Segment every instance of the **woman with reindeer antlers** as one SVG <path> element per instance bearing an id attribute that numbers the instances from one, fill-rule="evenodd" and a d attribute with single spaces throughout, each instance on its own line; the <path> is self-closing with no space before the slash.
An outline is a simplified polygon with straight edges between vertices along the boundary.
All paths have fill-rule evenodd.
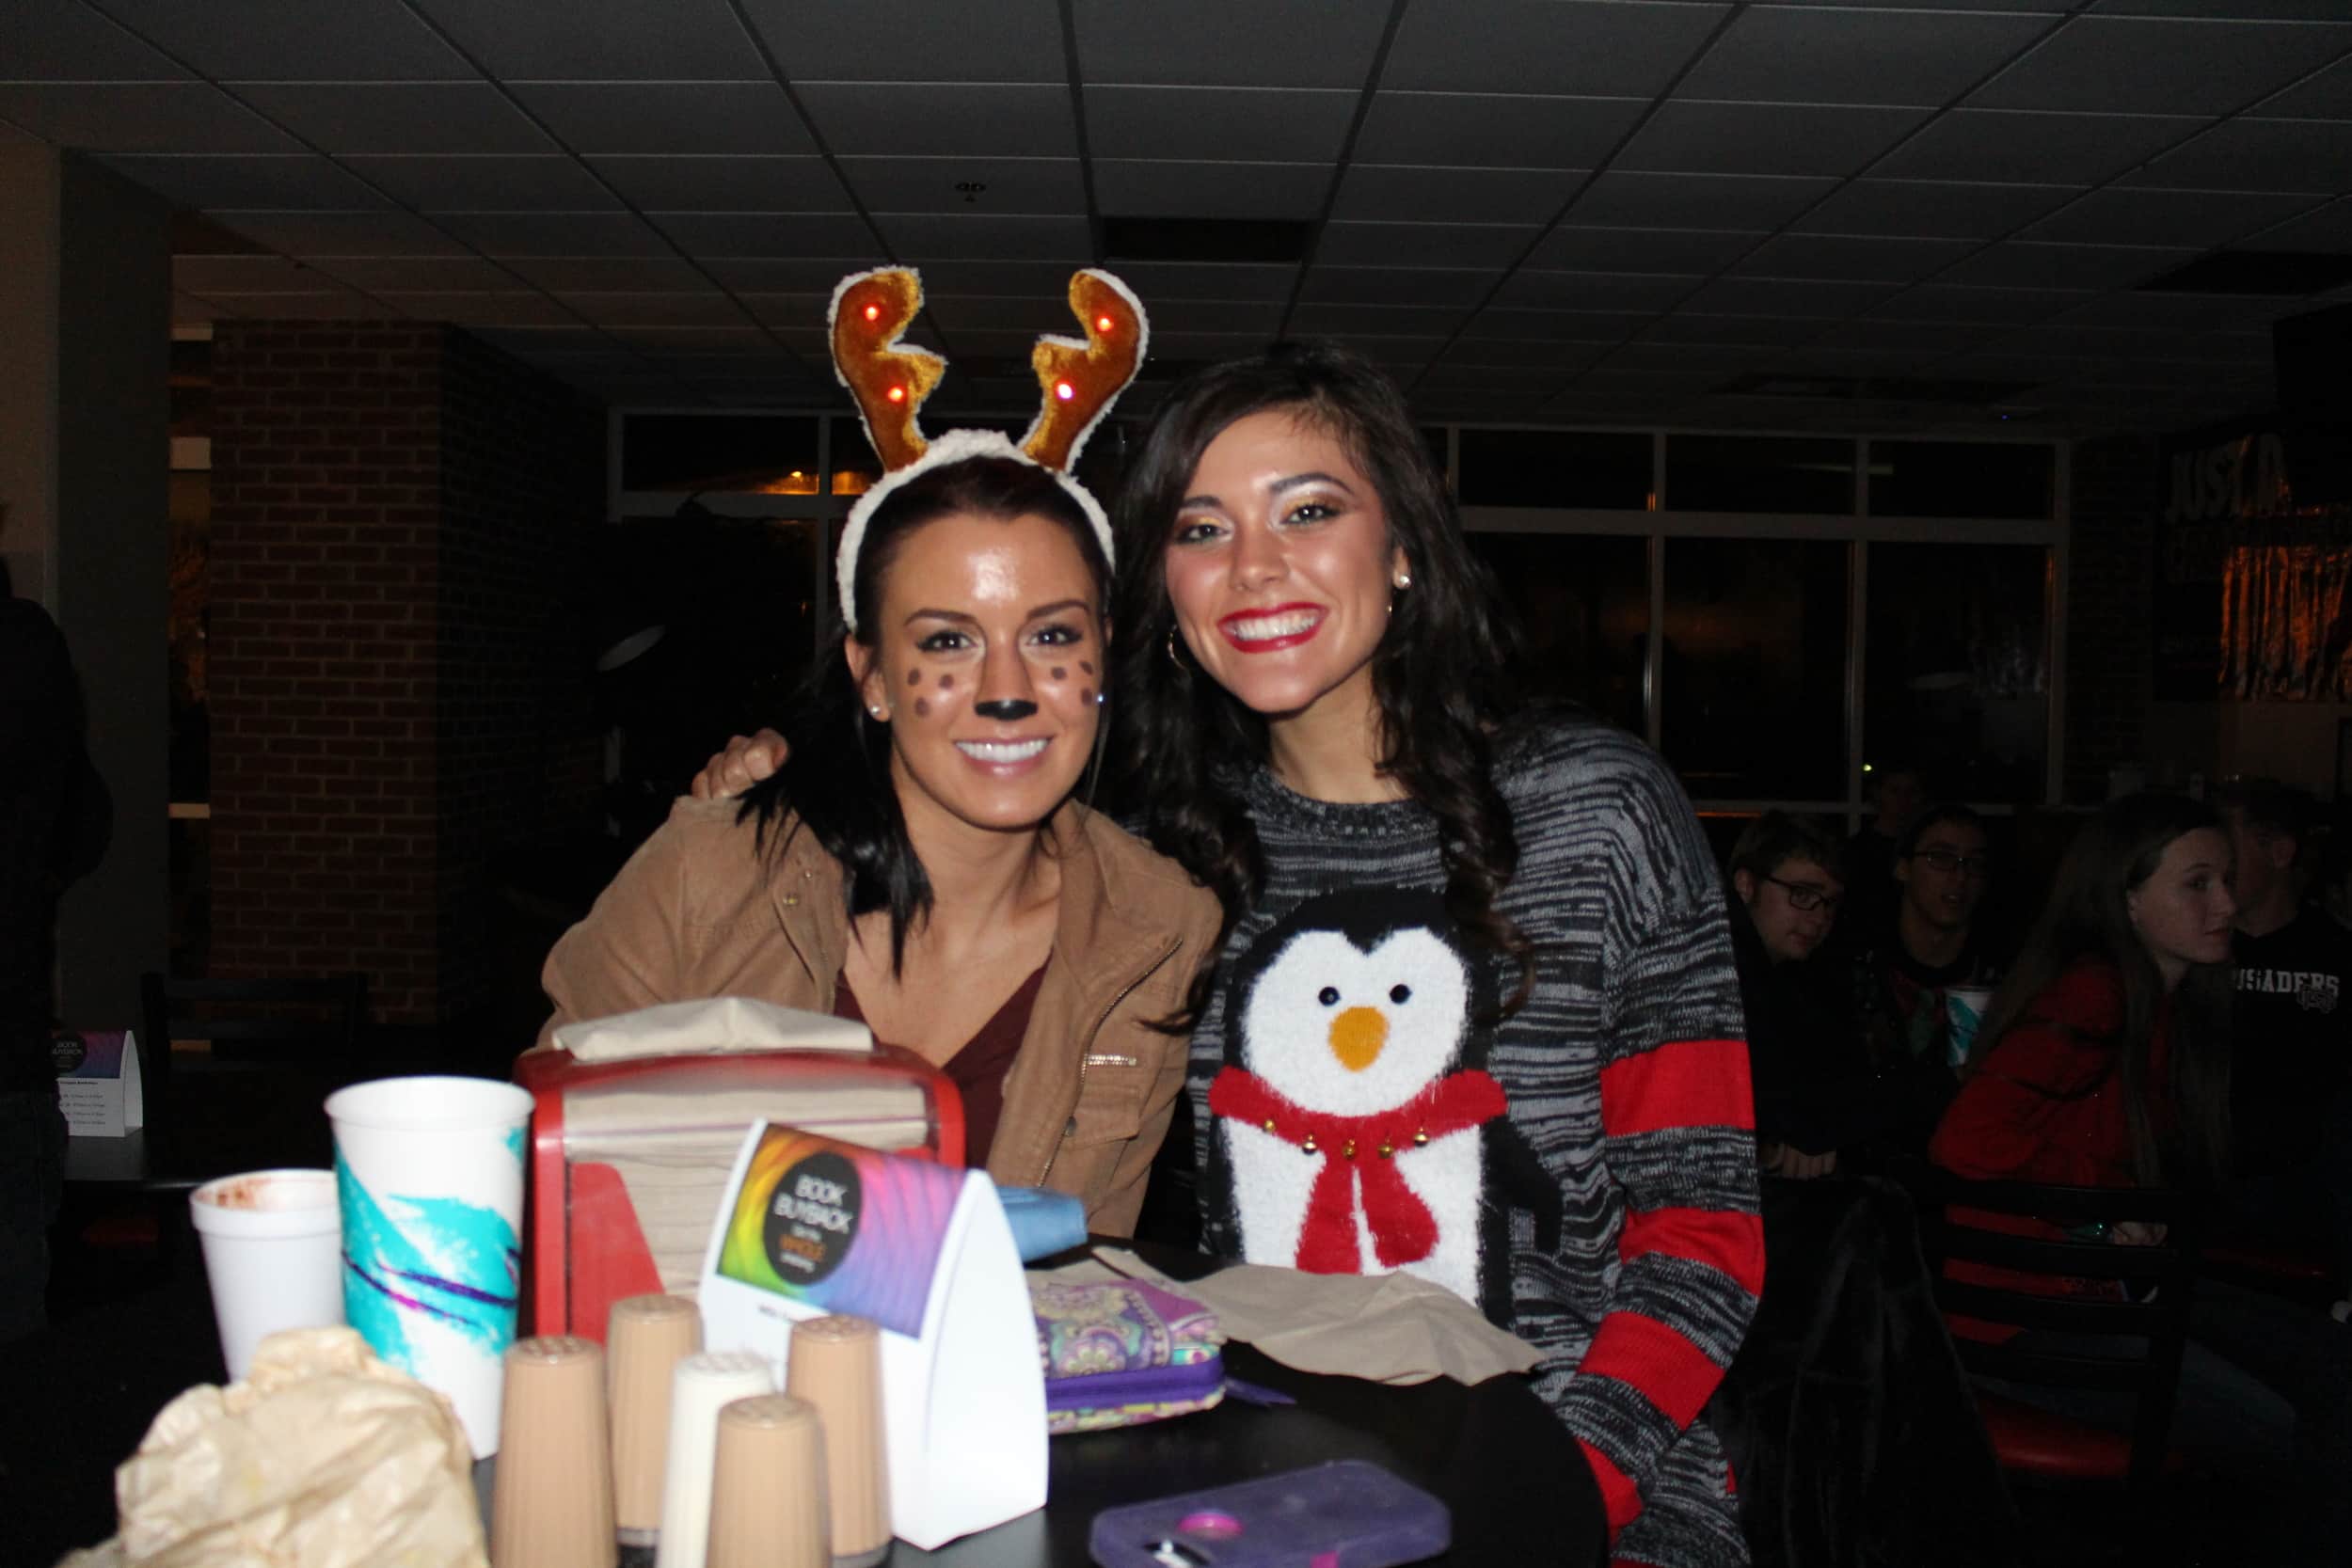
<path id="1" fill-rule="evenodd" d="M 1141 364 L 1147 327 L 1139 305 L 1113 277 L 1081 271 L 1069 290 L 1086 341 L 1045 338 L 1035 351 L 1044 406 L 1024 443 L 968 429 L 926 441 L 914 416 L 944 369 L 938 357 L 897 344 L 922 301 L 914 273 L 885 269 L 844 280 L 831 312 L 834 358 L 889 471 L 851 510 L 836 563 L 844 628 L 785 721 L 792 759 L 740 802 L 683 801 L 548 957 L 543 982 L 556 1008 L 540 1039 L 568 1021 L 725 993 L 862 1019 L 879 1038 L 915 1050 L 956 1081 L 964 1101 L 968 1160 L 1006 1183 L 1047 1185 L 1083 1198 L 1093 1232 L 1127 1234 L 1183 1080 L 1184 1037 L 1152 1025 L 1182 1012 L 1196 966 L 1215 947 L 1217 902 L 1178 869 L 1073 798 L 1099 754 L 1104 721 L 1112 543 L 1102 507 L 1068 475 L 1082 441 Z"/>

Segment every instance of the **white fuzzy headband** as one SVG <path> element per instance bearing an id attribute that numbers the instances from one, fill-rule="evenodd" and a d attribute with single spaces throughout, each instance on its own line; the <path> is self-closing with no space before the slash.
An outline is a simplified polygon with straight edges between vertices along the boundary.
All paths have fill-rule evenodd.
<path id="1" fill-rule="evenodd" d="M 946 371 L 941 356 L 898 341 L 923 303 L 919 276 L 914 269 L 887 268 L 851 275 L 835 287 L 829 313 L 829 331 L 836 376 L 850 392 L 885 473 L 851 506 L 835 562 L 838 601 L 849 630 L 857 632 L 854 589 L 857 562 L 868 520 L 889 494 L 918 473 L 973 457 L 1006 457 L 1044 467 L 1074 498 L 1094 530 L 1107 562 L 1114 558 L 1110 525 L 1103 506 L 1070 472 L 1088 439 L 1141 367 L 1148 348 L 1148 322 L 1140 303 L 1117 277 L 1089 268 L 1074 273 L 1067 293 L 1072 311 L 1087 331 L 1083 339 L 1042 335 L 1030 354 L 1042 393 L 1041 410 L 1019 444 L 993 431 L 958 429 L 930 441 L 920 432 L 916 414 Z"/>

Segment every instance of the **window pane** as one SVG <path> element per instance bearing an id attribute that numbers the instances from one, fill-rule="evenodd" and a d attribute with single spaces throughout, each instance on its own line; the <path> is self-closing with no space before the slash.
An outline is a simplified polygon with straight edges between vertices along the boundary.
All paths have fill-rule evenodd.
<path id="1" fill-rule="evenodd" d="M 1460 495 L 1465 505 L 1566 507 L 1644 510 L 1648 507 L 1652 477 L 1652 436 L 1640 433 L 1550 432 L 1464 429 L 1460 434 Z"/>
<path id="2" fill-rule="evenodd" d="M 1665 506 L 1677 511 L 1851 515 L 1854 509 L 1853 442 L 1836 438 L 1763 437 L 1669 435 L 1666 438 Z"/>
<path id="3" fill-rule="evenodd" d="M 1645 539 L 1621 536 L 1480 532 L 1469 535 L 1472 550 L 1486 563 L 1519 623 L 1524 655 L 1518 673 L 1528 696 L 1566 699 L 1588 706 L 1604 718 L 1637 734 L 1644 732 L 1643 680 L 1649 616 Z"/>
<path id="4" fill-rule="evenodd" d="M 1733 538 L 1678 538 L 1666 541 L 1664 651 L 1661 691 L 1663 750 L 1694 797 L 1704 799 L 1843 799 L 1843 705 L 1849 546 L 1839 542 Z"/>
<path id="5" fill-rule="evenodd" d="M 622 435 L 622 488 L 626 491 L 723 492 L 814 495 L 819 493 L 816 476 L 819 425 L 815 418 L 788 418 L 771 415 L 633 415 L 625 419 Z"/>
<path id="6" fill-rule="evenodd" d="M 1962 517 L 2046 519 L 2053 515 L 2055 448 L 2029 444 L 1874 440 L 1870 445 L 1869 510 L 1873 515 L 1896 517 Z"/>
<path id="7" fill-rule="evenodd" d="M 2038 800 L 2043 791 L 2048 737 L 2048 551 L 2038 546 L 1935 544 L 1872 545 L 1869 549 L 1864 740 L 1866 762 L 1906 760 L 1926 771 L 1931 791 L 1948 798 L 1994 801 Z"/>

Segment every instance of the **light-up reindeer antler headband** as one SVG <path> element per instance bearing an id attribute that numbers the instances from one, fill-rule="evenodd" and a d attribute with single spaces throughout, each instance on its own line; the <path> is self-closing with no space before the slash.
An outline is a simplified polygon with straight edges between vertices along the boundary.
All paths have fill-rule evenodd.
<path id="1" fill-rule="evenodd" d="M 1073 274 L 1067 293 L 1071 310 L 1087 331 L 1084 339 L 1041 336 L 1030 355 L 1042 391 L 1041 410 L 1019 444 L 993 431 L 959 429 L 929 441 L 920 431 L 917 413 L 946 371 L 940 356 L 898 342 L 923 304 L 919 276 L 911 268 L 871 270 L 844 278 L 834 293 L 829 321 L 832 352 L 838 378 L 855 399 L 869 439 L 886 472 L 853 506 L 844 529 L 836 567 L 837 599 L 850 630 L 856 632 L 855 567 L 868 520 L 889 493 L 919 472 L 975 456 L 999 456 L 1034 464 L 1047 469 L 1079 503 L 1109 561 L 1114 553 L 1109 521 L 1102 506 L 1069 472 L 1087 440 L 1144 363 L 1149 325 L 1141 305 L 1124 284 L 1107 273 L 1086 268 Z"/>

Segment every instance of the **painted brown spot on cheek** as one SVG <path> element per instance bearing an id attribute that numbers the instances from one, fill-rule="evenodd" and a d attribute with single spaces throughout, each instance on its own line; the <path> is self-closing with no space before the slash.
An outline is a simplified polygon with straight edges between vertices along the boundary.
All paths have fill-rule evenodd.
<path id="1" fill-rule="evenodd" d="M 943 691 L 952 690 L 954 687 L 954 678 L 952 674 L 943 674 L 939 677 L 938 689 Z"/>
<path id="2" fill-rule="evenodd" d="M 919 718 L 927 718 L 930 713 L 930 705 L 928 699 L 917 697 L 914 703 L 914 708 L 915 715 Z"/>
<path id="3" fill-rule="evenodd" d="M 1090 703 L 1096 700 L 1096 694 L 1094 689 L 1090 687 L 1082 687 L 1081 693 L 1081 703 Z"/>
<path id="4" fill-rule="evenodd" d="M 1051 669 L 1050 675 L 1055 682 L 1066 681 L 1068 673 L 1065 667 L 1057 666 Z"/>
<path id="5" fill-rule="evenodd" d="M 920 669 L 910 670 L 907 684 L 910 688 L 919 685 L 922 678 L 922 673 Z"/>
<path id="6" fill-rule="evenodd" d="M 1096 673 L 1095 666 L 1090 662 L 1080 660 L 1078 666 L 1081 672 L 1090 676 Z"/>

